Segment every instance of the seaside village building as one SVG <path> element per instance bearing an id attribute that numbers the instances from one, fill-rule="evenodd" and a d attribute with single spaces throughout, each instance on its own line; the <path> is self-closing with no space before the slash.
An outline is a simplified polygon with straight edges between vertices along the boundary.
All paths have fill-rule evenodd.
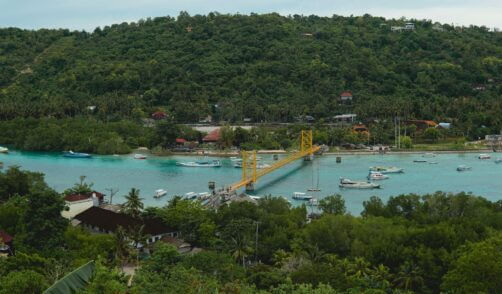
<path id="1" fill-rule="evenodd" d="M 167 243 L 176 247 L 180 253 L 193 253 L 200 249 L 194 247 L 180 239 L 179 232 L 165 223 L 160 219 L 146 219 L 142 220 L 134 218 L 127 214 L 121 213 L 121 206 L 108 204 L 104 201 L 104 194 L 95 191 L 85 195 L 77 194 L 67 195 L 64 197 L 67 209 L 62 212 L 62 216 L 70 220 L 72 225 L 81 227 L 87 229 L 92 233 L 101 234 L 114 234 L 120 226 L 127 231 L 134 230 L 139 230 L 142 226 L 143 234 L 147 236 L 146 244 L 139 244 L 137 248 L 144 248 L 148 245 L 159 241 Z M 7 252 L 8 246 L 12 246 L 11 242 L 12 238 L 2 231 L 0 231 L 0 236 L 7 241 L 0 242 L 0 254 Z"/>

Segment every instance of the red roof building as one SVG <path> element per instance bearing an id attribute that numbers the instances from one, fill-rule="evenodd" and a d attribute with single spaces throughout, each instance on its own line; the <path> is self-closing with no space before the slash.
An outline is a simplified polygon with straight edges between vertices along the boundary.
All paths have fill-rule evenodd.
<path id="1" fill-rule="evenodd" d="M 218 142 L 221 138 L 221 130 L 218 128 L 208 133 L 202 140 L 207 143 L 213 143 Z"/>
<path id="2" fill-rule="evenodd" d="M 4 231 L 0 229 L 0 256 L 8 256 L 13 255 L 15 254 L 13 244 L 13 237 L 12 237 Z"/>
<path id="3" fill-rule="evenodd" d="M 165 119 L 167 118 L 167 114 L 165 112 L 161 111 L 157 111 L 152 114 L 152 119 L 156 120 L 160 120 Z"/>
<path id="4" fill-rule="evenodd" d="M 176 144 L 178 144 L 182 145 L 186 143 L 188 141 L 183 138 L 177 138 L 176 140 Z"/>
<path id="5" fill-rule="evenodd" d="M 100 205 L 104 200 L 105 195 L 99 192 L 95 191 L 92 192 L 87 194 L 72 194 L 66 195 L 64 196 L 64 200 L 68 202 L 75 202 L 79 201 L 86 200 L 93 197 L 94 196 L 98 198 Z"/>
<path id="6" fill-rule="evenodd" d="M 346 91 L 342 93 L 341 92 L 340 99 L 343 101 L 349 101 L 353 99 L 353 96 L 351 92 L 350 91 Z"/>

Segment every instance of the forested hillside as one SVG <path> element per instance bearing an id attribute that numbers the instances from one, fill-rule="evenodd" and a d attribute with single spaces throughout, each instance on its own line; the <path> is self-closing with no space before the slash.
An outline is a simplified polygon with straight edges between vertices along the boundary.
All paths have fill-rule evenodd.
<path id="1" fill-rule="evenodd" d="M 318 119 L 350 111 L 362 118 L 390 117 L 396 114 L 411 118 L 446 120 L 475 127 L 485 126 L 494 130 L 500 129 L 502 113 L 501 86 L 502 60 L 502 33 L 489 31 L 483 27 L 456 28 L 427 21 L 415 21 L 416 31 L 391 32 L 391 26 L 403 26 L 406 20 L 389 20 L 372 16 L 354 17 L 281 16 L 276 14 L 258 15 L 221 15 L 213 12 L 206 16 L 191 16 L 182 12 L 178 17 L 162 17 L 98 28 L 91 33 L 63 30 L 46 30 L 30 31 L 11 28 L 0 29 L 0 119 L 6 120 L 19 116 L 50 116 L 58 118 L 87 114 L 87 106 L 96 105 L 96 115 L 101 119 L 112 120 L 127 117 L 145 117 L 160 108 L 174 116 L 178 122 L 194 122 L 208 115 L 228 121 L 240 121 L 246 117 L 259 121 L 293 121 L 297 115 L 308 114 Z M 354 99 L 351 105 L 341 105 L 338 99 L 342 91 L 352 91 Z"/>

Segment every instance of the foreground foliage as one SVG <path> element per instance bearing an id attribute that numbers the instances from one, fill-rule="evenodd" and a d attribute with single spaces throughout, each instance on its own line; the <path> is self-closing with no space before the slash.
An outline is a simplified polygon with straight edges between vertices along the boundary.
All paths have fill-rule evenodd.
<path id="1" fill-rule="evenodd" d="M 144 209 L 139 205 L 134 205 L 134 215 L 139 218 L 158 217 L 178 229 L 187 240 L 203 250 L 193 254 L 181 254 L 170 245 L 158 241 L 152 249 L 149 258 L 140 259 L 129 293 L 299 293 L 437 293 L 441 291 L 457 293 L 496 293 L 501 286 L 502 264 L 502 201 L 491 202 L 483 198 L 464 193 L 452 194 L 439 192 L 422 196 L 413 194 L 390 197 L 386 203 L 374 196 L 363 203 L 364 209 L 360 217 L 346 213 L 343 197 L 334 194 L 321 203 L 321 217 L 308 222 L 306 207 L 292 207 L 282 198 L 265 197 L 256 205 L 247 202 L 233 203 L 216 211 L 208 210 L 195 202 L 174 198 L 165 207 Z M 62 197 L 43 183 L 43 176 L 12 168 L 0 174 L 0 228 L 15 237 L 16 255 L 0 259 L 0 293 L 39 293 L 69 272 L 90 260 L 97 260 L 96 272 L 85 293 L 126 293 L 128 279 L 122 271 L 123 266 L 137 263 L 139 257 L 127 240 L 127 232 L 120 231 L 114 235 L 95 235 L 68 225 L 58 212 L 62 209 Z M 131 191 L 136 203 L 140 191 Z"/>

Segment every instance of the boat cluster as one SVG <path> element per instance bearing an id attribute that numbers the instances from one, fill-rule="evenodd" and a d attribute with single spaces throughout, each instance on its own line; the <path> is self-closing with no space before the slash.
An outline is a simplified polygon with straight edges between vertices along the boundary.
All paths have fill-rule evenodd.
<path id="1" fill-rule="evenodd" d="M 374 189 L 381 188 L 381 185 L 373 182 L 374 181 L 384 180 L 389 178 L 388 174 L 396 174 L 403 173 L 404 169 L 396 167 L 372 166 L 374 167 L 370 167 L 368 175 L 366 181 L 356 181 L 342 177 L 340 179 L 339 188 L 358 189 Z"/>

